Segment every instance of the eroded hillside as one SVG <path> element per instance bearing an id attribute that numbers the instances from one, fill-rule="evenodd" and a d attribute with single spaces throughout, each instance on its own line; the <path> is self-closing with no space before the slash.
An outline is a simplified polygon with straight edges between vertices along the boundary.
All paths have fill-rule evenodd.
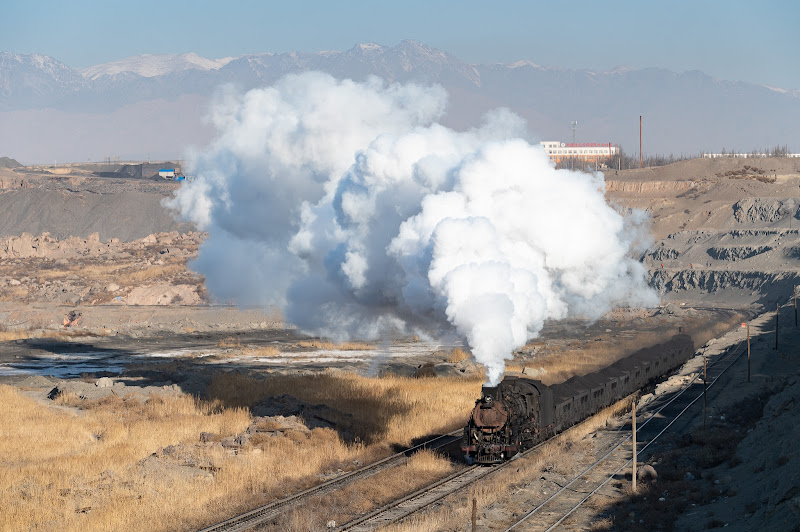
<path id="1" fill-rule="evenodd" d="M 695 159 L 663 167 L 618 172 L 612 171 L 606 174 L 608 198 L 622 210 L 642 209 L 650 213 L 651 233 L 655 241 L 643 259 L 652 275 L 651 284 L 660 291 L 666 300 L 727 306 L 739 306 L 753 303 L 772 304 L 773 300 L 789 297 L 800 273 L 800 159 L 784 158 L 759 159 Z"/>

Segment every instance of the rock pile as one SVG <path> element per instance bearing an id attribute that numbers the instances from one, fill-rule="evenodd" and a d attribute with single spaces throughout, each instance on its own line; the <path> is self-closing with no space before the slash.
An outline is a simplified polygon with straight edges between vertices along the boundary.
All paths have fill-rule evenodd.
<path id="1" fill-rule="evenodd" d="M 180 387 L 175 384 L 129 386 L 120 380 L 107 377 L 102 377 L 93 382 L 87 382 L 79 380 L 61 380 L 55 383 L 47 395 L 49 399 L 53 400 L 64 395 L 73 395 L 82 400 L 93 400 L 100 399 L 114 395 L 124 397 L 129 397 L 144 401 L 152 395 L 179 395 L 181 391 Z"/>
<path id="2" fill-rule="evenodd" d="M 14 236 L 0 239 L 0 259 L 15 259 L 36 257 L 51 259 L 67 259 L 79 257 L 94 257 L 104 254 L 140 250 L 153 246 L 160 246 L 158 253 L 162 255 L 173 256 L 188 256 L 187 244 L 199 245 L 203 239 L 203 234 L 195 232 L 182 233 L 174 232 L 151 234 L 146 237 L 127 243 L 122 243 L 118 238 L 112 238 L 105 242 L 100 242 L 99 233 L 93 233 L 87 238 L 71 237 L 61 240 L 53 238 L 46 232 L 37 237 L 24 232 L 21 236 Z"/>
<path id="3" fill-rule="evenodd" d="M 309 428 L 333 428 L 344 418 L 348 419 L 352 416 L 337 411 L 325 405 L 319 404 L 315 405 L 303 402 L 287 394 L 263 400 L 252 407 L 252 413 L 257 418 L 280 419 L 285 422 L 302 418 L 304 425 Z"/>

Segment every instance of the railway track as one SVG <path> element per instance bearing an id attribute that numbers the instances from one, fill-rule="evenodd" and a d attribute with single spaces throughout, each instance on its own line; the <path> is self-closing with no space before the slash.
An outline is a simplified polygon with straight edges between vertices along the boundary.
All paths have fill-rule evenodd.
<path id="1" fill-rule="evenodd" d="M 307 489 L 221 522 L 210 527 L 204 528 L 199 532 L 235 532 L 248 530 L 271 523 L 278 517 L 311 497 L 323 495 L 339 489 L 352 482 L 372 476 L 379 472 L 403 464 L 412 453 L 424 449 L 439 449 L 461 438 L 462 430 L 460 429 L 432 439 L 390 456 Z"/>
<path id="2" fill-rule="evenodd" d="M 516 464 L 515 460 L 511 460 L 491 467 L 476 465 L 468 466 L 434 483 L 406 496 L 391 502 L 337 528 L 336 531 L 366 532 L 378 529 L 401 520 L 476 482 L 496 473 L 511 464 Z M 520 454 L 520 458 L 535 452 L 547 442 L 545 441 Z"/>
<path id="3" fill-rule="evenodd" d="M 456 472 L 418 491 L 396 500 L 337 528 L 338 531 L 366 532 L 396 522 L 441 499 L 463 487 L 473 483 L 491 473 L 493 468 L 489 468 L 473 465 Z"/>
<path id="4" fill-rule="evenodd" d="M 579 509 L 605 486 L 631 465 L 633 452 L 631 441 L 632 437 L 629 433 L 610 448 L 606 448 L 605 454 L 592 463 L 553 494 L 508 527 L 504 532 L 517 531 L 553 531 Z M 698 372 L 696 376 L 680 390 L 663 399 L 657 403 L 651 402 L 641 417 L 646 418 L 639 425 L 637 432 L 637 457 L 641 458 L 654 442 L 663 434 L 695 404 L 703 401 L 703 383 L 702 372 Z M 741 342 L 716 356 L 708 368 L 707 389 L 712 387 L 717 381 L 739 358 L 747 350 Z"/>
<path id="5" fill-rule="evenodd" d="M 631 437 L 627 428 L 614 443 L 605 447 L 602 456 L 553 495 L 509 527 L 506 532 L 519 529 L 520 525 L 525 524 L 525 530 L 552 530 L 630 464 L 632 452 L 630 444 Z M 338 527 L 337 531 L 365 532 L 375 530 L 400 521 L 473 483 L 477 482 L 513 463 L 509 461 L 493 467 L 470 466 L 416 492 L 391 502 L 363 516 Z M 639 425 L 637 437 L 641 443 L 637 455 L 642 453 L 698 400 L 702 399 L 702 372 L 698 374 L 680 390 L 650 402 L 640 416 L 645 418 Z M 740 343 L 711 358 L 708 375 L 710 387 L 743 352 L 743 347 Z M 543 442 L 522 454 L 522 457 L 536 451 L 547 442 Z M 538 514 L 536 525 L 530 526 L 529 518 Z M 700 395 L 690 392 L 699 385 Z M 718 371 L 716 377 L 711 374 L 714 370 Z"/>

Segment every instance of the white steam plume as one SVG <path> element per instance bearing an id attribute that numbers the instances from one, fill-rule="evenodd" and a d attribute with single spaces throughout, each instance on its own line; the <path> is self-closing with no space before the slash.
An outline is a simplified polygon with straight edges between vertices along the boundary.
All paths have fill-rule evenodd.
<path id="1" fill-rule="evenodd" d="M 306 331 L 338 338 L 354 336 L 371 338 L 418 329 L 454 330 L 468 342 L 477 361 L 485 365 L 489 383 L 497 383 L 513 350 L 538 334 L 545 320 L 577 315 L 596 318 L 616 304 L 654 304 L 658 298 L 647 288 L 645 268 L 629 256 L 640 225 L 619 215 L 605 202 L 603 176 L 554 169 L 541 147 L 526 143 L 524 121 L 504 109 L 490 113 L 481 127 L 463 133 L 438 125 L 447 96 L 441 88 L 383 83 L 375 77 L 364 83 L 340 81 L 320 72 L 285 77 L 271 87 L 238 95 L 228 92 L 215 105 L 212 117 L 221 134 L 207 151 L 193 155 L 190 170 L 197 178 L 183 186 L 166 204 L 210 233 L 193 267 L 205 275 L 212 295 L 244 304 L 278 305 L 288 320 Z"/>

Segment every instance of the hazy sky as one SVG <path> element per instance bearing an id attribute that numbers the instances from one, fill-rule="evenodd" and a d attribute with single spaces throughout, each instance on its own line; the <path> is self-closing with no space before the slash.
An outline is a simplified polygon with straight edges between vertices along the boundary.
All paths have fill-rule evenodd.
<path id="1" fill-rule="evenodd" d="M 193 52 L 212 58 L 262 52 L 344 50 L 364 41 L 393 46 L 404 39 L 413 39 L 450 52 L 469 63 L 504 62 L 526 59 L 544 65 L 602 70 L 625 64 L 636 67 L 657 66 L 676 71 L 699 70 L 724 79 L 748 81 L 786 88 L 800 88 L 800 2 L 791 0 L 741 1 L 555 1 L 394 1 L 242 1 L 216 2 L 205 0 L 180 1 L 12 0 L 3 4 L 0 22 L 0 50 L 50 55 L 76 69 L 139 54 Z"/>

